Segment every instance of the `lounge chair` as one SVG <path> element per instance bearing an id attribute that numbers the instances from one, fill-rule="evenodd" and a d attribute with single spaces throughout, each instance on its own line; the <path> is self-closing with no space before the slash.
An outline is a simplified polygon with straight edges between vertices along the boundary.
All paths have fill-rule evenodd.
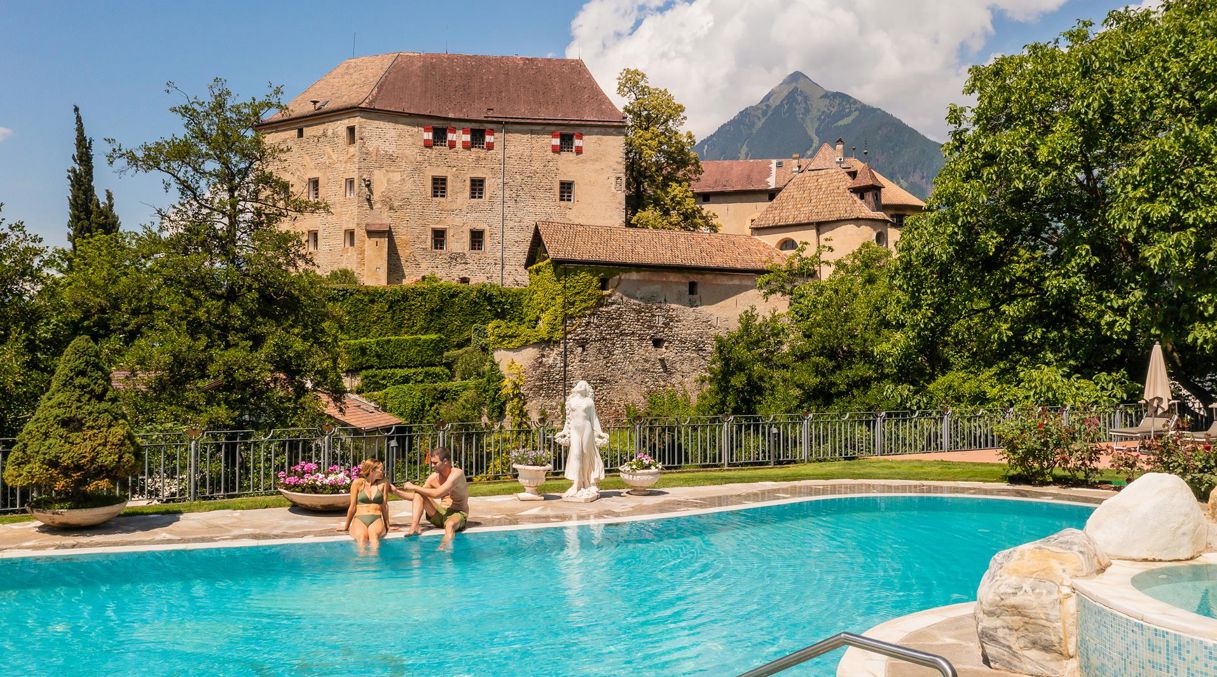
<path id="1" fill-rule="evenodd" d="M 1179 435 L 1184 441 L 1203 442 L 1207 439 L 1217 439 L 1217 419 L 1215 419 L 1208 429 L 1204 431 L 1194 432 L 1183 432 Z"/>
<path id="2" fill-rule="evenodd" d="M 1135 440 L 1139 451 L 1141 441 L 1161 435 L 1173 429 L 1177 417 L 1173 415 L 1168 417 L 1145 416 L 1138 425 L 1128 428 L 1113 428 L 1109 431 L 1113 441 L 1118 442 L 1122 440 Z"/>

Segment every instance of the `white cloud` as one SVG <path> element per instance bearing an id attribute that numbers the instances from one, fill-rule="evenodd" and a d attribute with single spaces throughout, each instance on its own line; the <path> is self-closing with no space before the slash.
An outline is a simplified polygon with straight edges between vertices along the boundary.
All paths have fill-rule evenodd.
<path id="1" fill-rule="evenodd" d="M 2 142 L 13 134 L 13 129 L 5 127 L 0 127 L 0 142 Z"/>
<path id="2" fill-rule="evenodd" d="M 1000 12 L 1017 21 L 1028 22 L 1061 6 L 1066 0 L 938 0 L 932 3 L 898 0 L 588 0 L 571 23 L 572 39 L 565 56 L 582 58 L 615 101 L 615 77 L 622 68 L 637 67 L 647 73 L 652 83 L 669 89 L 686 106 L 690 129 L 701 139 L 746 106 L 754 104 L 789 73 L 799 70 L 827 89 L 841 91 L 888 111 L 938 141 L 946 137 L 945 111 L 947 103 L 964 101 L 960 93 L 970 60 L 991 35 L 994 13 Z"/>

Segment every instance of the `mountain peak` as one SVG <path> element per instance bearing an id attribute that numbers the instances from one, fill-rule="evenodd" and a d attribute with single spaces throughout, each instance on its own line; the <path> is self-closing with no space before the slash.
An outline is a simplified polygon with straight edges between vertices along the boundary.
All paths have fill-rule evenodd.
<path id="1" fill-rule="evenodd" d="M 827 90 L 798 70 L 789 74 L 758 103 L 743 110 L 694 147 L 703 160 L 788 158 L 793 152 L 812 157 L 826 142 L 831 146 L 837 137 L 865 146 L 872 140 L 882 140 L 882 146 L 871 147 L 869 157 L 876 169 L 920 198 L 928 194 L 932 181 L 943 164 L 940 146 L 884 111 L 867 105 L 846 94 Z"/>
<path id="2" fill-rule="evenodd" d="M 769 91 L 761 101 L 759 105 L 770 105 L 782 100 L 792 91 L 799 91 L 813 99 L 818 99 L 829 92 L 800 71 L 794 71 L 785 77 L 779 84 Z"/>

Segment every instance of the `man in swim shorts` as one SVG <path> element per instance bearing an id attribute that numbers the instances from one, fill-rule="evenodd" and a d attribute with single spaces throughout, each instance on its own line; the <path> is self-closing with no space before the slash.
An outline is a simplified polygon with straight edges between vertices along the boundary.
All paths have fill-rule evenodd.
<path id="1" fill-rule="evenodd" d="M 469 513 L 467 480 L 463 469 L 452 467 L 450 451 L 443 447 L 437 447 L 430 452 L 429 459 L 433 471 L 422 486 L 408 482 L 401 488 L 394 487 L 393 491 L 400 497 L 413 502 L 412 521 L 404 535 L 409 536 L 419 533 L 422 518 L 424 513 L 431 524 L 445 532 L 440 545 L 441 551 L 449 548 L 456 533 L 465 529 Z"/>

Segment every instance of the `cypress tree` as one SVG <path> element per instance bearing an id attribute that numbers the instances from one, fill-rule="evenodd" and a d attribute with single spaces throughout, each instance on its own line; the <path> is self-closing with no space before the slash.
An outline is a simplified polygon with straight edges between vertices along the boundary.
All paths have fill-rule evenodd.
<path id="1" fill-rule="evenodd" d="M 124 410 L 111 388 L 109 371 L 104 367 L 97 345 L 88 336 L 80 336 L 71 343 L 61 357 L 49 390 L 42 397 L 34 414 L 21 431 L 4 470 L 4 481 L 10 485 L 35 487 L 45 492 L 54 491 L 67 496 L 73 503 L 83 504 L 89 494 L 112 491 L 118 479 L 132 474 L 136 469 L 138 444 Z"/>
<path id="2" fill-rule="evenodd" d="M 68 170 L 69 190 L 68 238 L 74 250 L 78 240 L 97 234 L 117 232 L 120 224 L 114 208 L 112 193 L 106 191 L 106 203 L 100 203 L 94 184 L 94 165 L 92 140 L 86 136 L 78 105 L 74 106 L 75 122 L 75 151 L 72 158 L 73 164 Z"/>

